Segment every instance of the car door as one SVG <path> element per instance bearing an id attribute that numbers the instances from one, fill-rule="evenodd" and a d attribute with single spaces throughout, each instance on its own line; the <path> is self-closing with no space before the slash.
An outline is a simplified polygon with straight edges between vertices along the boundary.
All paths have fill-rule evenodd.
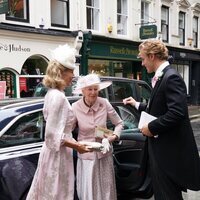
<path id="1" fill-rule="evenodd" d="M 22 200 L 26 198 L 26 195 L 31 184 L 36 168 L 39 154 L 44 138 L 44 128 L 45 126 L 43 118 L 42 109 L 42 104 L 35 106 L 26 106 L 18 108 L 9 109 L 1 110 L 1 116 L 5 116 L 1 124 L 6 124 L 0 131 L 0 200 L 14 200 L 18 199 Z M 10 113 L 18 113 L 18 115 L 14 116 Z M 9 118 L 13 119 L 8 122 Z"/>
<path id="2" fill-rule="evenodd" d="M 124 130 L 122 130 L 121 135 L 118 141 L 113 143 L 113 147 L 114 149 L 113 154 L 115 171 L 116 179 L 116 183 L 119 199 L 126 199 L 140 196 L 147 197 L 151 197 L 152 193 L 149 175 L 148 174 L 147 159 L 146 138 L 147 137 L 143 136 L 138 128 L 138 125 L 140 114 L 136 109 L 131 106 L 126 106 L 122 104 L 118 103 L 113 103 L 113 105 L 121 117 L 124 123 Z M 109 128 L 112 128 L 109 122 L 108 124 Z"/>

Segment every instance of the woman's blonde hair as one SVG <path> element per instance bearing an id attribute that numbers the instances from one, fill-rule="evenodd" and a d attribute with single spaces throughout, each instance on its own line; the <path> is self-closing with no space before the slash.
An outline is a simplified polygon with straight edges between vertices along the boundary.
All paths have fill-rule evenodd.
<path id="1" fill-rule="evenodd" d="M 167 60 L 168 58 L 168 50 L 164 43 L 162 41 L 158 40 L 147 40 L 145 41 L 139 45 L 139 51 L 142 52 L 148 56 L 148 55 L 153 54 L 157 56 L 160 60 Z"/>
<path id="2" fill-rule="evenodd" d="M 44 76 L 43 83 L 46 87 L 50 88 L 63 89 L 61 88 L 65 87 L 66 83 L 64 81 L 62 77 L 62 73 L 67 70 L 69 69 L 65 67 L 58 62 L 59 61 L 54 60 L 52 61 L 50 61 L 47 68 L 45 78 Z"/>

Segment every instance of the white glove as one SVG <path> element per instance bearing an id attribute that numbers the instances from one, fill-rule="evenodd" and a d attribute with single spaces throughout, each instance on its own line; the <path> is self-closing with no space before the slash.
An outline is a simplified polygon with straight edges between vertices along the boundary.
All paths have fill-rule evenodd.
<path id="1" fill-rule="evenodd" d="M 108 152 L 110 148 L 110 144 L 107 138 L 104 138 L 102 141 L 102 145 L 103 147 L 101 151 L 103 154 L 107 153 Z"/>

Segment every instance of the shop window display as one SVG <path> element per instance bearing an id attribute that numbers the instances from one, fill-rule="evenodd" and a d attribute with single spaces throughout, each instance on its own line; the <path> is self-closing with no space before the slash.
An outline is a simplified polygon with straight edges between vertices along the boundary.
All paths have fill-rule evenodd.
<path id="1" fill-rule="evenodd" d="M 6 70 L 2 70 L 4 71 L 0 71 L 0 81 L 5 81 L 6 83 L 6 93 L 5 98 L 12 98 L 16 97 L 16 93 L 15 80 L 15 74 L 10 71 Z"/>
<path id="2" fill-rule="evenodd" d="M 44 76 L 46 70 L 47 64 L 47 60 L 42 57 L 36 56 L 32 56 L 26 60 L 22 68 L 20 78 L 19 76 L 20 93 L 20 97 L 32 97 L 35 91 L 36 86 L 41 82 Z"/>

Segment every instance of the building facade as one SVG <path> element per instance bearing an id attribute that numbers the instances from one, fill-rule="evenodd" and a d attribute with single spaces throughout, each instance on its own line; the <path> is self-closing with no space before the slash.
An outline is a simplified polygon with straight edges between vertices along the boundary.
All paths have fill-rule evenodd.
<path id="1" fill-rule="evenodd" d="M 3 58 L 4 61 L 0 61 L 0 75 L 5 69 L 17 75 L 13 80 L 16 84 L 16 95 L 18 98 L 23 90 L 23 85 L 27 84 L 24 79 L 27 75 L 22 75 L 22 68 L 27 65 L 26 60 L 37 60 L 42 63 L 41 73 L 32 75 L 35 79 L 41 80 L 45 71 L 50 55 L 48 50 L 53 48 L 60 44 L 68 43 L 77 47 L 77 55 L 80 54 L 79 60 L 80 65 L 75 74 L 86 74 L 89 72 L 96 72 L 102 75 L 109 76 L 117 76 L 141 79 L 150 82 L 151 76 L 147 75 L 146 71 L 141 65 L 141 61 L 137 58 L 138 50 L 138 45 L 144 40 L 150 38 L 156 38 L 161 40 L 166 43 L 170 53 L 173 57 L 172 64 L 180 73 L 183 77 L 187 87 L 188 95 L 188 102 L 192 104 L 200 104 L 200 82 L 199 78 L 200 72 L 200 0 L 115 0 L 111 1 L 103 0 L 33 0 L 3 0 L 9 2 L 8 11 L 0 15 L 0 33 L 2 40 L 0 43 L 6 44 L 11 50 L 13 46 L 13 52 L 3 51 L 1 46 L 0 51 L 4 53 Z M 37 68 L 38 65 L 31 63 L 29 69 Z M 13 9 L 14 1 L 18 2 Z M 25 53 L 21 51 L 29 47 Z M 22 49 L 14 52 L 15 48 Z"/>

